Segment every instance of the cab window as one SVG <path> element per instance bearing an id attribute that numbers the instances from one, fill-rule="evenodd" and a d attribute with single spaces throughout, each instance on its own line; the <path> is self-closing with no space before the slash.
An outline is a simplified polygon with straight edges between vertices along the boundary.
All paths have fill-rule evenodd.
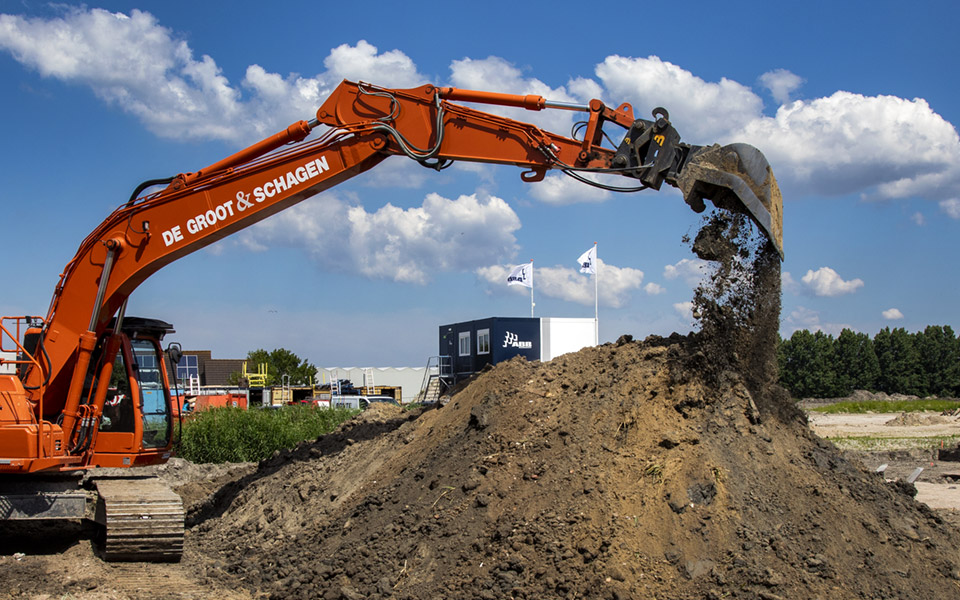
<path id="1" fill-rule="evenodd" d="M 115 361 L 103 409 L 103 418 L 101 424 L 101 431 L 131 433 L 135 432 L 135 415 L 133 401 L 126 367 L 122 352 L 118 352 Z"/>
<path id="2" fill-rule="evenodd" d="M 135 362 L 133 366 L 138 380 L 142 398 L 143 448 L 161 448 L 167 446 L 170 439 L 171 429 L 171 415 L 161 372 L 162 364 L 156 345 L 147 340 L 132 340 L 131 345 Z"/>

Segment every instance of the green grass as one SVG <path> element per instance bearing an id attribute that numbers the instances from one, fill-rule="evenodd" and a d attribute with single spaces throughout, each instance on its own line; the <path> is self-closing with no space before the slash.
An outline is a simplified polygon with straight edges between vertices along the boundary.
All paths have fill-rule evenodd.
<path id="1" fill-rule="evenodd" d="M 808 409 L 812 412 L 818 412 L 830 414 L 843 413 L 890 413 L 932 411 L 940 412 L 960 408 L 960 402 L 953 400 L 929 399 L 919 399 L 917 400 L 893 401 L 868 401 L 858 402 L 846 401 Z"/>
<path id="2" fill-rule="evenodd" d="M 960 435 L 951 435 L 949 436 L 919 437 L 891 437 L 869 436 L 840 436 L 827 438 L 841 450 L 855 450 L 871 452 L 899 450 L 919 449 L 950 448 L 955 447 L 960 440 Z"/>
<path id="3" fill-rule="evenodd" d="M 286 406 L 279 409 L 258 409 L 220 408 L 199 412 L 184 421 L 182 434 L 177 453 L 180 457 L 195 463 L 214 463 L 258 461 L 269 457 L 276 451 L 295 447 L 301 441 L 314 439 L 335 429 L 339 424 L 357 414 L 358 410 L 321 408 L 310 406 Z"/>

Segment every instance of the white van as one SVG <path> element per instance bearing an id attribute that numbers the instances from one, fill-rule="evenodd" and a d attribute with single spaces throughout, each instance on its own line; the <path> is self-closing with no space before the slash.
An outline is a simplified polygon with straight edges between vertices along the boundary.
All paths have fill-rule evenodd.
<path id="1" fill-rule="evenodd" d="M 334 408 L 364 409 L 368 408 L 370 404 L 377 403 L 382 403 L 399 406 L 399 403 L 393 398 L 389 396 L 372 396 L 358 395 L 356 396 L 334 396 L 331 401 L 330 406 Z"/>

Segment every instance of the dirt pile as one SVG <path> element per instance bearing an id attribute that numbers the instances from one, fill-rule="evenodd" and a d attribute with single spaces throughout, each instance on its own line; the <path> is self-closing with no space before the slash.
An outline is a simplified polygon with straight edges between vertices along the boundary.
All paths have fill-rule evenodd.
<path id="1" fill-rule="evenodd" d="M 926 598 L 955 596 L 960 578 L 957 557 L 960 535 L 912 497 L 911 486 L 895 486 L 843 459 L 833 446 L 812 435 L 802 414 L 777 385 L 774 351 L 779 311 L 779 262 L 771 248 L 753 237 L 745 218 L 713 215 L 693 243 L 694 252 L 718 266 L 696 293 L 694 305 L 703 330 L 698 334 L 633 342 L 629 337 L 540 364 L 515 359 L 484 372 L 441 410 L 369 413 L 335 433 L 272 459 L 193 516 L 198 556 L 215 557 L 207 574 L 225 583 L 282 598 L 766 598 Z"/>
<path id="2" fill-rule="evenodd" d="M 777 385 L 774 350 L 779 313 L 779 261 L 771 248 L 755 236 L 744 217 L 721 215 L 710 216 L 692 244 L 695 253 L 717 265 L 693 298 L 701 333 L 633 342 L 629 337 L 540 364 L 516 359 L 485 371 L 441 409 L 405 412 L 396 407 L 376 406 L 331 434 L 233 474 L 175 463 L 160 474 L 178 481 L 191 509 L 182 565 L 121 566 L 104 564 L 75 545 L 60 559 L 0 557 L 16 585 L 12 596 L 59 593 L 91 598 L 123 597 L 430 598 L 850 598 L 954 598 L 960 585 L 960 533 L 915 499 L 912 484 L 895 485 L 843 458 L 833 446 L 813 435 L 801 413 Z M 211 496 L 208 492 L 239 473 L 243 476 Z"/>
<path id="3" fill-rule="evenodd" d="M 699 335 L 635 342 L 624 340 L 540 364 L 511 360 L 483 374 L 444 408 L 419 414 L 382 413 L 263 463 L 257 472 L 216 499 L 219 517 L 197 515 L 198 553 L 212 559 L 221 580 L 286 598 L 547 598 L 721 597 L 764 598 L 863 597 L 867 598 L 946 597 L 957 592 L 959 537 L 908 495 L 842 459 L 832 446 L 811 435 L 800 412 L 768 409 L 777 399 L 755 397 L 739 373 L 710 365 Z"/>
<path id="4" fill-rule="evenodd" d="M 191 574 L 173 585 L 198 585 L 215 596 L 346 599 L 653 598 L 954 598 L 960 588 L 960 533 L 915 499 L 912 484 L 895 485 L 843 458 L 832 445 L 815 436 L 784 390 L 777 388 L 774 351 L 779 311 L 779 262 L 769 246 L 751 237 L 749 223 L 739 217 L 713 215 L 693 242 L 694 252 L 718 266 L 697 291 L 693 302 L 702 332 L 634 342 L 630 337 L 539 364 L 516 359 L 484 371 L 441 409 L 404 412 L 396 407 L 376 406 L 333 433 L 273 457 L 204 501 L 192 501 L 184 562 Z"/>
<path id="5" fill-rule="evenodd" d="M 893 427 L 900 426 L 911 426 L 934 425 L 949 423 L 955 420 L 954 418 L 940 415 L 926 415 L 915 413 L 908 413 L 904 412 L 884 423 L 884 425 Z"/>

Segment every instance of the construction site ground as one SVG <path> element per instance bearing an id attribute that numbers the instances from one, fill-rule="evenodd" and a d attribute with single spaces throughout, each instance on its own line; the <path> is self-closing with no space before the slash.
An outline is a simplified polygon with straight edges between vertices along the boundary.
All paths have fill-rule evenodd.
<path id="1" fill-rule="evenodd" d="M 927 598 L 960 596 L 958 489 L 937 474 L 952 470 L 952 464 L 931 464 L 931 450 L 842 451 L 816 434 L 840 438 L 865 433 L 901 438 L 951 435 L 957 424 L 887 426 L 897 415 L 812 416 L 809 425 L 801 411 L 755 401 L 732 372 L 711 387 L 677 369 L 677 361 L 698 360 L 690 338 L 592 348 L 543 365 L 514 360 L 485 373 L 442 409 L 407 411 L 387 406 L 369 410 L 331 434 L 258 464 L 194 465 L 178 459 L 156 470 L 182 494 L 190 515 L 184 558 L 177 564 L 109 564 L 99 558 L 87 533 L 75 531 L 2 541 L 0 593 L 5 597 L 101 599 L 152 598 L 725 598 Z M 917 484 L 917 503 L 909 489 L 887 480 L 908 476 L 918 466 L 926 467 Z M 871 473 L 882 463 L 889 464 L 884 478 Z"/>
<path id="2" fill-rule="evenodd" d="M 960 438 L 960 418 L 933 412 L 843 414 L 830 414 L 808 412 L 811 429 L 817 434 L 835 443 L 850 460 L 861 462 L 865 468 L 872 470 L 883 468 L 883 476 L 888 479 L 907 479 L 918 469 L 923 469 L 915 479 L 916 499 L 935 509 L 942 510 L 944 518 L 960 524 L 960 462 L 940 459 L 941 449 L 955 449 Z"/>
<path id="3" fill-rule="evenodd" d="M 883 456 L 838 447 L 823 435 L 847 446 L 849 437 L 815 415 L 812 421 L 776 382 L 776 346 L 780 309 L 780 259 L 770 244 L 745 241 L 746 219 L 721 215 L 709 218 L 692 243 L 695 254 L 719 266 L 694 293 L 694 314 L 701 326 L 699 333 L 633 341 L 629 336 L 542 363 L 515 358 L 487 369 L 456 391 L 444 407 L 407 411 L 387 405 L 370 408 L 335 431 L 254 465 L 205 466 L 175 462 L 159 470 L 183 496 L 189 514 L 184 555 L 180 564 L 108 564 L 100 561 L 89 541 L 52 543 L 35 533 L 0 540 L 0 595 L 17 598 L 125 599 L 130 598 L 254 598 L 447 600 L 544 599 L 921 599 L 960 597 L 960 530 L 951 508 L 935 509 L 916 499 L 918 489 L 903 478 L 924 465 L 919 484 L 941 485 L 927 449 L 879 447 Z M 894 416 L 894 426 L 922 432 L 927 423 Z M 878 475 L 877 460 L 890 466 Z"/>

